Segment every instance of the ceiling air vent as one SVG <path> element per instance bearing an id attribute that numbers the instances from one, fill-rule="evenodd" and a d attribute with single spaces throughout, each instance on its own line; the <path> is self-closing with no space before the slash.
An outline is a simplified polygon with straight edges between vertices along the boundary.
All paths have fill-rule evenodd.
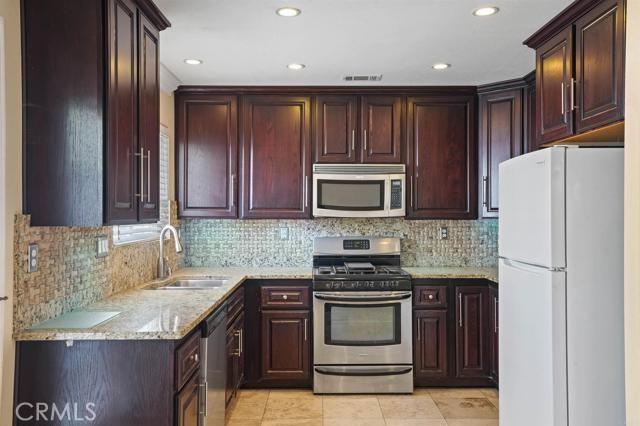
<path id="1" fill-rule="evenodd" d="M 346 81 L 381 81 L 383 76 L 382 74 L 378 75 L 348 75 L 344 77 L 345 82 Z"/>

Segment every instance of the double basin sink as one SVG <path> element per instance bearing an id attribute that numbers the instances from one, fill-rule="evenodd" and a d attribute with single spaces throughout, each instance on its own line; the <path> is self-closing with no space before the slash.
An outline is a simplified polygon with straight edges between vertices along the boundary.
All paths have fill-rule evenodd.
<path id="1" fill-rule="evenodd" d="M 167 283 L 159 284 L 152 284 L 146 287 L 146 289 L 155 290 L 178 290 L 191 289 L 195 290 L 200 289 L 209 289 L 222 287 L 229 281 L 229 277 L 185 277 L 171 280 Z"/>

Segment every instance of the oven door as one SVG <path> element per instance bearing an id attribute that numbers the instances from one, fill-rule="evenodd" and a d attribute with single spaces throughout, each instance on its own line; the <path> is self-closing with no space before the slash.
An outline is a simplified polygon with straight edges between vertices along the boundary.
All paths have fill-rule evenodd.
<path id="1" fill-rule="evenodd" d="M 331 365 L 412 364 L 412 338 L 411 291 L 401 291 L 399 292 L 314 292 L 314 365 Z"/>
<path id="2" fill-rule="evenodd" d="M 396 175 L 385 174 L 372 175 L 313 174 L 313 187 L 313 215 L 319 217 L 376 217 L 405 216 L 403 193 L 405 175 L 400 174 Z M 392 195 L 392 182 L 395 187 Z M 392 207 L 392 198 L 395 202 Z"/>

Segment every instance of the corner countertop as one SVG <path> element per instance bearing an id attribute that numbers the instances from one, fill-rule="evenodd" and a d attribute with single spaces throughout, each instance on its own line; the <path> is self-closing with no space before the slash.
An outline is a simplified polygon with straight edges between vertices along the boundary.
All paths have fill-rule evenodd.
<path id="1" fill-rule="evenodd" d="M 25 330 L 14 334 L 14 339 L 18 341 L 104 340 L 180 340 L 186 336 L 229 297 L 246 279 L 312 279 L 312 268 L 262 267 L 216 267 L 214 268 L 186 268 L 178 271 L 169 279 L 163 281 L 157 280 L 117 294 L 83 308 L 86 311 L 117 311 L 121 313 L 110 320 L 87 329 L 51 329 Z M 497 282 L 497 268 L 451 267 L 405 267 L 414 278 L 479 278 Z M 210 289 L 186 290 L 148 290 L 147 286 L 158 285 L 176 278 L 190 276 L 219 276 L 228 277 L 228 281 L 224 286 Z"/>

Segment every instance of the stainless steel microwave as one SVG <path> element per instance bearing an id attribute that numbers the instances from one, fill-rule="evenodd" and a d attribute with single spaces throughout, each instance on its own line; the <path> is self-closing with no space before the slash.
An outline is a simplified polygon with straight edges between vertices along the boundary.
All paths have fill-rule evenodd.
<path id="1" fill-rule="evenodd" d="M 405 166 L 397 164 L 314 164 L 313 169 L 313 215 L 317 217 L 400 217 L 405 216 Z"/>

